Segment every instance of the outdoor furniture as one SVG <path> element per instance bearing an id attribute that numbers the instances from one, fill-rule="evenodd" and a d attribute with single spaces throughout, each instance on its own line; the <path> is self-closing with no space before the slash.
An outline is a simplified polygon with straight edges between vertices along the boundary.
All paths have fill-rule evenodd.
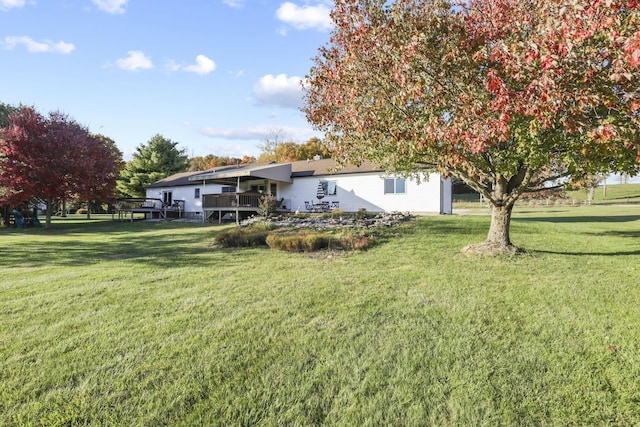
<path id="1" fill-rule="evenodd" d="M 327 212 L 330 210 L 329 205 L 330 207 L 329 202 L 319 202 L 313 204 L 313 212 Z"/>
<path id="2" fill-rule="evenodd" d="M 331 212 L 331 210 L 339 208 L 339 201 L 323 201 L 313 202 L 305 201 L 305 208 L 308 212 L 317 213 L 327 212 Z"/>

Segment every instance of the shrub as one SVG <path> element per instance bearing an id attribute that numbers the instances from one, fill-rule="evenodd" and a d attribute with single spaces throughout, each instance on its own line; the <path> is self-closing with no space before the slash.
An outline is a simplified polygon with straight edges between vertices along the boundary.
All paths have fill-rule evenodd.
<path id="1" fill-rule="evenodd" d="M 277 201 L 275 197 L 271 195 L 265 195 L 260 198 L 258 206 L 258 214 L 266 218 L 275 215 L 277 211 L 276 207 L 277 205 Z"/>
<path id="2" fill-rule="evenodd" d="M 281 233 L 272 233 L 267 236 L 266 241 L 267 244 L 270 248 L 290 252 L 313 252 L 321 249 L 328 248 L 331 238 L 328 234 L 309 230 L 292 233 L 285 234 Z"/>
<path id="3" fill-rule="evenodd" d="M 273 230 L 275 227 L 272 223 L 267 220 L 258 220 L 258 221 L 251 223 L 250 228 L 249 226 L 250 229 L 268 231 Z"/>
<path id="4" fill-rule="evenodd" d="M 355 217 L 358 219 L 364 219 L 368 217 L 369 215 L 369 214 L 365 208 L 361 208 L 355 213 Z"/>
<path id="5" fill-rule="evenodd" d="M 350 230 L 338 236 L 341 247 L 346 250 L 358 250 L 365 249 L 373 244 L 376 240 L 375 236 L 368 234 L 361 230 Z"/>
<path id="6" fill-rule="evenodd" d="M 262 246 L 266 245 L 266 239 L 268 234 L 268 230 L 253 227 L 243 228 L 238 227 L 218 233 L 215 237 L 215 243 L 225 248 L 238 247 L 249 247 Z"/>

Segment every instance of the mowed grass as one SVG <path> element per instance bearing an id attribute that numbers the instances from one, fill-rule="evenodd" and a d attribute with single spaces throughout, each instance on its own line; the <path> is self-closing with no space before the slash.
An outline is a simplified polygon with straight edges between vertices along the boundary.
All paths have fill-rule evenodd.
<path id="1" fill-rule="evenodd" d="M 602 183 L 594 190 L 592 203 L 597 204 L 640 204 L 640 184 L 604 185 Z M 566 193 L 570 198 L 578 200 L 587 200 L 587 192 L 583 190 L 581 191 L 570 191 Z"/>
<path id="2" fill-rule="evenodd" d="M 483 216 L 420 217 L 414 226 L 366 251 L 325 258 L 260 249 L 227 250 L 210 248 L 214 235 L 227 227 L 178 223 L 57 220 L 54 231 L 0 229 L 2 279 L 0 289 L 0 426 L 126 425 L 173 426 L 212 425 L 437 425 L 639 425 L 640 415 L 640 209 L 625 207 L 517 209 L 512 224 L 512 240 L 527 251 L 524 256 L 468 259 L 459 251 L 464 245 L 484 240 L 490 218 Z"/>

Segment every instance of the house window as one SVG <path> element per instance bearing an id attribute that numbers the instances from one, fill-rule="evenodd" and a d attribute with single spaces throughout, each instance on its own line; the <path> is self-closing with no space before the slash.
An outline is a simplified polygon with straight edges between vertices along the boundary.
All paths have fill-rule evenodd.
<path id="1" fill-rule="evenodd" d="M 200 197 L 200 188 L 195 188 L 194 193 L 194 197 L 195 199 L 199 199 Z"/>
<path id="2" fill-rule="evenodd" d="M 170 191 L 165 191 L 162 193 L 162 197 L 163 205 L 166 206 L 171 206 L 173 202 L 172 196 L 172 192 Z"/>
<path id="3" fill-rule="evenodd" d="M 385 178 L 384 183 L 384 194 L 402 194 L 406 193 L 405 180 L 404 178 Z"/>
<path id="4" fill-rule="evenodd" d="M 234 186 L 223 186 L 221 189 L 221 193 L 235 193 L 236 191 L 236 187 Z"/>
<path id="5" fill-rule="evenodd" d="M 324 194 L 330 196 L 337 195 L 337 185 L 336 181 L 322 181 L 319 183 L 323 186 L 322 187 Z"/>

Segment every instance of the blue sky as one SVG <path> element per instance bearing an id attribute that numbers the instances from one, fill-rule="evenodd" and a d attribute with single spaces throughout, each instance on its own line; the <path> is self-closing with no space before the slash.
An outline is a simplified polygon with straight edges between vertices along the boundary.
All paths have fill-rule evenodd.
<path id="1" fill-rule="evenodd" d="M 42 114 L 57 110 L 66 113 L 91 131 L 112 138 L 128 160 L 138 146 L 158 133 L 176 142 L 191 156 L 211 154 L 225 156 L 260 155 L 259 145 L 276 135 L 285 140 L 301 143 L 316 135 L 299 109 L 302 104 L 301 80 L 308 72 L 318 48 L 329 40 L 331 25 L 329 15 L 332 2 L 325 0 L 0 0 L 0 103 L 34 105 Z"/>

